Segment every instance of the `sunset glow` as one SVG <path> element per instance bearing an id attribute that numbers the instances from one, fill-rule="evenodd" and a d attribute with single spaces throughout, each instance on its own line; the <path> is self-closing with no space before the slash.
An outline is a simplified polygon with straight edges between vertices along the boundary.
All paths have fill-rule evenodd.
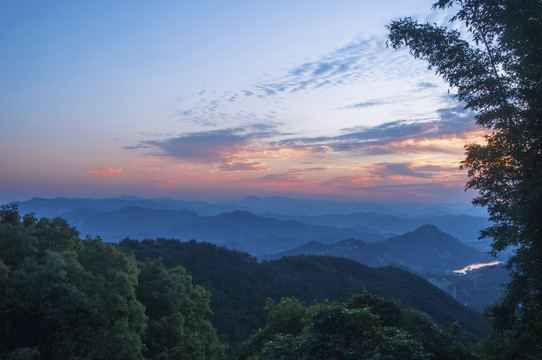
<path id="1" fill-rule="evenodd" d="M 120 176 L 123 169 L 121 168 L 104 168 L 100 169 L 94 169 L 90 170 L 87 172 L 90 176 L 101 177 L 109 177 Z"/>
<path id="2" fill-rule="evenodd" d="M 432 22 L 446 21 L 428 9 L 426 0 L 380 4 L 360 0 L 316 5 L 311 2 L 252 4 L 237 2 L 187 5 L 182 3 L 128 5 L 102 2 L 79 4 L 66 2 L 48 7 L 34 1 L 4 5 L 2 41 L 5 56 L 0 57 L 0 168 L 0 201 L 10 201 L 33 197 L 138 195 L 180 198 L 232 199 L 252 195 L 278 195 L 349 200 L 468 202 L 473 194 L 463 192 L 467 174 L 459 169 L 466 143 L 483 141 L 484 133 L 474 123 L 475 114 L 462 108 L 443 81 L 405 51 L 395 51 L 386 47 L 386 23 L 407 13 Z"/>

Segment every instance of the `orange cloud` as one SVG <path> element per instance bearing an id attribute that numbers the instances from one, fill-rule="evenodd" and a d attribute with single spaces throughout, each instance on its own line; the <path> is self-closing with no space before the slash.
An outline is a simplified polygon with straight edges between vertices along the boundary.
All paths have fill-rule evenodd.
<path id="1" fill-rule="evenodd" d="M 122 171 L 123 171 L 123 168 L 103 168 L 101 169 L 92 169 L 87 171 L 87 172 L 90 176 L 99 177 L 115 177 L 120 176 Z"/>
<path id="2" fill-rule="evenodd" d="M 463 155 L 464 151 L 464 144 L 472 142 L 483 142 L 486 131 L 480 130 L 462 134 L 464 136 L 450 136 L 430 137 L 418 139 L 412 138 L 395 141 L 391 141 L 383 144 L 373 144 L 369 146 L 363 147 L 363 151 L 369 155 L 390 154 L 410 154 L 429 153 L 452 154 Z"/>
<path id="3" fill-rule="evenodd" d="M 235 161 L 231 161 L 221 165 L 216 171 L 240 172 L 267 171 L 271 169 L 264 167 L 265 163 L 257 162 Z"/>
<path id="4" fill-rule="evenodd" d="M 161 187 L 175 187 L 179 186 L 182 182 L 181 181 L 171 180 L 167 180 L 160 182 L 156 184 L 156 186 Z"/>

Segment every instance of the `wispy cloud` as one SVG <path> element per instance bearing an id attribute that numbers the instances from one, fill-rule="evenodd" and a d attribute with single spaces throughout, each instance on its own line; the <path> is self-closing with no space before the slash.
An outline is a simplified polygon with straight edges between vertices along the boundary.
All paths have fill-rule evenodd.
<path id="1" fill-rule="evenodd" d="M 143 141 L 138 146 L 130 148 L 147 148 L 156 149 L 150 152 L 155 156 L 166 156 L 178 159 L 190 160 L 200 163 L 212 163 L 221 162 L 228 157 L 228 154 L 249 145 L 253 136 L 244 134 L 242 129 L 222 129 L 202 132 L 192 133 L 160 140 Z"/>
<path id="2" fill-rule="evenodd" d="M 438 88 L 438 85 L 434 84 L 436 83 L 428 82 L 420 82 L 417 84 L 417 88 L 421 90 L 428 89 L 433 89 Z"/>
<path id="3" fill-rule="evenodd" d="M 146 152 L 145 159 L 151 159 L 156 162 L 162 159 L 169 159 L 173 161 L 181 161 L 196 164 L 219 164 L 216 170 L 233 172 L 250 171 L 266 171 L 265 163 L 260 160 L 254 160 L 255 157 L 261 157 L 264 152 L 273 149 L 265 143 L 270 139 L 277 136 L 283 135 L 276 130 L 277 125 L 269 124 L 255 123 L 242 128 L 232 128 L 195 132 L 172 136 L 159 140 L 145 140 L 134 146 L 127 146 L 126 149 Z"/>
<path id="4" fill-rule="evenodd" d="M 413 179 L 413 181 L 404 181 L 387 179 L 376 176 L 347 175 L 349 176 L 343 176 L 335 177 L 321 183 L 323 187 L 336 189 L 337 192 L 370 198 L 380 199 L 412 201 L 418 201 L 425 198 L 438 199 L 449 198 L 454 195 L 457 199 L 465 197 L 462 185 L 464 182 L 458 184 L 446 180 L 441 181 L 430 178 Z"/>
<path id="5" fill-rule="evenodd" d="M 445 153 L 450 150 L 422 141 L 429 139 L 442 139 L 454 136 L 461 137 L 469 132 L 477 130 L 473 120 L 474 113 L 464 110 L 460 105 L 454 108 L 438 110 L 438 119 L 398 120 L 370 127 L 358 127 L 343 129 L 344 134 L 332 137 L 318 137 L 314 138 L 306 137 L 290 138 L 281 140 L 279 144 L 283 146 L 300 147 L 323 147 L 336 151 L 348 151 L 369 154 L 387 154 L 401 152 L 416 152 L 432 150 Z"/>
<path id="6" fill-rule="evenodd" d="M 370 100 L 356 103 L 344 106 L 339 109 L 353 109 L 366 108 L 384 105 L 391 103 L 391 100 L 377 99 L 372 99 Z"/>
<path id="7" fill-rule="evenodd" d="M 177 187 L 181 185 L 182 183 L 182 181 L 176 180 L 166 180 L 164 181 L 158 182 L 157 181 L 156 186 L 160 187 L 164 187 L 168 188 L 173 187 Z"/>
<path id="8" fill-rule="evenodd" d="M 250 171 L 269 171 L 273 167 L 267 162 L 287 161 L 295 158 L 298 164 L 310 164 L 312 159 L 322 163 L 327 163 L 326 157 L 334 154 L 347 156 L 351 154 L 372 156 L 376 155 L 437 153 L 446 154 L 456 154 L 462 150 L 463 139 L 477 129 L 472 119 L 475 114 L 458 107 L 438 110 L 436 118 L 393 121 L 370 127 L 355 127 L 342 129 L 343 134 L 335 136 L 301 137 L 279 132 L 278 125 L 258 123 L 242 128 L 231 128 L 189 133 L 158 140 L 147 140 L 126 149 L 142 149 L 149 155 L 160 158 L 169 158 L 197 164 L 218 164 L 217 171 L 235 172 Z M 390 163 L 385 168 L 389 171 L 405 171 L 414 169 L 406 167 L 400 168 Z M 425 177 L 424 172 L 411 172 L 410 176 Z"/>
<path id="9" fill-rule="evenodd" d="M 231 89 L 222 92 L 218 91 L 202 90 L 187 96 L 179 96 L 177 113 L 183 120 L 209 126 L 214 126 L 226 116 L 231 120 L 238 120 L 247 115 L 243 110 L 235 107 L 234 103 L 240 103 L 237 107 L 250 99 L 253 103 L 258 99 L 266 99 L 273 98 L 275 102 L 284 100 L 289 94 L 325 88 L 341 87 L 354 83 L 369 83 L 396 76 L 405 70 L 392 65 L 399 53 L 385 49 L 385 36 L 372 36 L 372 37 L 355 41 L 312 60 L 289 68 L 274 76 L 269 76 L 238 89 Z M 260 119 L 272 117 L 268 107 L 260 108 L 250 115 Z M 386 102 L 380 101 L 364 101 L 351 105 L 354 107 L 375 106 Z"/>
<path id="10" fill-rule="evenodd" d="M 377 163 L 379 164 L 374 164 L 367 170 L 372 174 L 382 178 L 388 178 L 394 176 L 403 176 L 419 178 L 427 179 L 432 177 L 431 173 L 416 167 L 411 163 Z"/>
<path id="11" fill-rule="evenodd" d="M 120 176 L 123 170 L 123 168 L 102 168 L 100 169 L 92 169 L 87 171 L 87 174 L 94 177 L 115 177 Z"/>
<path id="12" fill-rule="evenodd" d="M 265 175 L 265 176 L 243 181 L 244 182 L 250 182 L 262 184 L 266 185 L 273 184 L 291 183 L 293 182 L 297 183 L 302 181 L 302 179 L 299 175 L 299 172 L 293 171 L 286 171 L 286 172 L 271 174 Z"/>
<path id="13" fill-rule="evenodd" d="M 217 170 L 219 171 L 236 172 L 247 172 L 262 171 L 266 171 L 271 170 L 267 167 L 265 167 L 265 163 L 261 162 L 256 162 L 236 161 L 233 161 L 222 164 Z"/>
<path id="14" fill-rule="evenodd" d="M 347 82 L 365 76 L 376 53 L 375 49 L 384 47 L 384 39 L 377 37 L 370 38 L 350 43 L 345 46 L 334 51 L 313 61 L 306 62 L 290 70 L 284 75 L 268 81 L 262 81 L 254 86 L 259 97 L 263 97 L 275 95 L 285 92 L 297 92 L 303 90 L 319 88 L 327 86 L 343 85 Z"/>
<path id="15" fill-rule="evenodd" d="M 273 184 L 296 183 L 307 181 L 303 176 L 303 174 L 318 172 L 323 172 L 329 169 L 326 167 L 310 167 L 312 168 L 307 168 L 291 169 L 281 172 L 274 173 L 259 177 L 246 180 L 241 180 L 237 182 L 250 183 Z"/>

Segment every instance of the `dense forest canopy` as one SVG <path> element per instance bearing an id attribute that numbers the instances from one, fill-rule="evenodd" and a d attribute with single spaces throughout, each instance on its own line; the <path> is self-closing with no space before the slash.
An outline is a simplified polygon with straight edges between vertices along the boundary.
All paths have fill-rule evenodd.
<path id="1" fill-rule="evenodd" d="M 182 242 L 178 240 L 160 239 L 144 241 L 126 239 L 118 245 L 126 251 L 133 252 L 139 261 L 160 259 L 169 269 L 181 264 L 193 278 L 195 283 L 200 284 L 212 292 L 211 304 L 214 314 L 212 318 L 221 340 L 236 348 L 240 342 L 247 339 L 253 331 L 265 325 L 266 317 L 263 308 L 267 298 L 278 300 L 283 297 L 294 297 L 309 304 L 326 300 L 335 301 L 345 301 L 352 295 L 368 290 L 379 296 L 401 300 L 404 306 L 421 310 L 442 326 L 449 327 L 456 321 L 461 325 L 460 338 L 465 341 L 472 342 L 479 341 L 487 335 L 488 328 L 479 314 L 462 305 L 427 281 L 406 271 L 394 267 L 372 268 L 348 259 L 319 256 L 304 256 L 286 257 L 273 261 L 258 263 L 254 257 L 246 253 L 228 250 L 212 244 L 193 241 Z"/>
<path id="2" fill-rule="evenodd" d="M 452 336 L 453 328 L 447 333 L 437 326 L 426 316 L 417 311 L 405 310 L 396 302 L 377 297 L 365 292 L 351 297 L 348 301 L 341 303 L 324 303 L 306 307 L 296 299 L 282 298 L 278 304 L 269 299 L 266 306 L 269 314 L 266 326 L 255 333 L 250 339 L 243 343 L 239 356 L 239 360 L 268 359 L 283 359 L 287 360 L 308 359 L 320 360 L 343 359 L 361 359 L 444 360 L 448 359 L 467 360 L 476 358 L 465 346 L 454 341 Z"/>
<path id="3" fill-rule="evenodd" d="M 475 313 L 459 304 L 421 278 L 394 268 L 372 269 L 348 259 L 300 256 L 260 264 L 250 255 L 207 244 L 164 239 L 137 241 L 128 239 L 119 244 L 103 243 L 100 238 L 79 239 L 78 231 L 61 218 L 37 219 L 30 214 L 21 218 L 15 206 L 3 206 L 0 215 L 0 319 L 3 325 L 1 329 L 0 357 L 11 359 L 83 358 L 88 359 L 218 359 L 236 356 L 236 349 L 241 341 L 248 340 L 239 356 L 243 358 L 259 357 L 262 350 L 251 343 L 271 326 L 277 334 L 290 330 L 268 323 L 279 318 L 272 298 L 278 301 L 285 296 L 296 296 L 303 300 L 291 299 L 295 304 L 322 302 L 326 299 L 345 301 L 368 288 L 393 298 L 402 297 L 409 307 L 420 307 L 456 332 L 447 334 L 427 316 L 412 310 L 405 310 L 397 302 L 390 302 L 387 310 L 383 308 L 384 300 L 365 293 L 365 298 L 380 304 L 371 311 L 364 310 L 358 314 L 366 323 L 356 325 L 376 330 L 368 334 L 363 346 L 367 354 L 384 353 L 391 359 L 398 359 L 405 352 L 422 359 L 432 351 L 433 341 L 442 338 L 453 347 L 470 354 L 456 339 L 484 335 L 483 325 Z M 381 327 L 380 321 L 397 311 L 417 317 L 431 329 L 424 335 L 398 323 Z M 318 309 L 336 314 L 329 305 L 312 305 L 302 312 L 308 314 Z M 302 331 L 311 320 L 307 318 L 286 321 Z M 352 329 L 335 327 L 325 331 L 338 331 L 324 336 L 347 336 Z M 212 290 L 213 294 L 194 282 L 181 263 L 185 263 L 199 283 Z M 221 330 L 220 338 L 234 347 L 226 354 L 226 345 L 219 341 L 213 323 Z M 384 340 L 391 337 L 402 350 L 396 353 Z M 267 323 L 264 310 L 265 303 L 271 311 Z M 465 326 L 464 331 L 452 323 L 458 320 Z M 211 304 L 216 312 L 211 321 Z M 137 262 L 132 253 L 144 258 Z M 309 336 L 303 332 L 294 336 Z"/>
<path id="4" fill-rule="evenodd" d="M 210 312 L 208 291 L 199 286 L 193 286 L 190 278 L 180 266 L 167 271 L 160 262 L 138 263 L 114 244 L 104 243 L 98 238 L 80 239 L 78 231 L 61 218 L 47 219 L 25 215 L 22 220 L 15 206 L 0 209 L 0 324 L 0 358 L 16 359 L 216 359 L 224 357 L 225 346 L 218 342 L 214 328 L 206 317 Z"/>

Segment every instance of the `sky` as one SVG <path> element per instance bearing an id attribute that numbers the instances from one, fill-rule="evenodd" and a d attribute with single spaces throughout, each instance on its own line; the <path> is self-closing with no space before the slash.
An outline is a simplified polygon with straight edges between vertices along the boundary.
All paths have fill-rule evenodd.
<path id="1" fill-rule="evenodd" d="M 111 197 L 127 195 L 195 200 L 230 200 L 252 195 L 370 201 L 468 202 L 474 194 L 463 191 L 467 173 L 458 169 L 464 154 L 464 144 L 483 140 L 483 133 L 474 123 L 472 113 L 462 108 L 447 85 L 422 62 L 411 57 L 405 49 L 397 51 L 386 47 L 387 23 L 408 15 L 423 22 L 446 23 L 446 13 L 431 11 L 432 0 L 243 1 L 239 0 L 171 1 L 20 1 L 1 2 L 0 12 L 0 202 L 42 197 Z"/>

